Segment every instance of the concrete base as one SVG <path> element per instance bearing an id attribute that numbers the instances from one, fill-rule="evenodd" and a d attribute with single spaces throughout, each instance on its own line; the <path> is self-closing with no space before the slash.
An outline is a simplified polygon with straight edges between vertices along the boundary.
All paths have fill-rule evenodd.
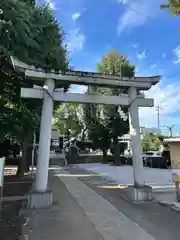
<path id="1" fill-rule="evenodd" d="M 140 187 L 133 186 L 129 186 L 127 190 L 128 198 L 133 201 L 137 202 L 141 202 L 152 201 L 153 197 L 152 196 L 152 188 L 148 186 Z"/>
<path id="2" fill-rule="evenodd" d="M 180 210 L 180 202 L 175 202 L 173 206 L 172 207 L 174 210 L 179 212 Z"/>
<path id="3" fill-rule="evenodd" d="M 48 190 L 47 192 L 37 192 L 33 191 L 29 193 L 28 198 L 28 204 L 27 208 L 31 209 L 35 209 L 46 208 L 51 206 L 53 202 L 52 195 L 52 191 Z"/>

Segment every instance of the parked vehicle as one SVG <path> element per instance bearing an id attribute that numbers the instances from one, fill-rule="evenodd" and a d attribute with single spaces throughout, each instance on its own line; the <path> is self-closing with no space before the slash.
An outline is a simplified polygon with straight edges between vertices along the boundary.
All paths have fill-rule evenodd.
<path id="1" fill-rule="evenodd" d="M 64 142 L 64 148 L 68 148 L 73 141 L 74 143 L 81 153 L 89 153 L 90 149 L 93 149 L 94 148 L 93 145 L 92 141 L 86 141 L 88 140 L 82 141 L 80 141 L 74 138 L 72 138 L 68 141 Z"/>
<path id="2" fill-rule="evenodd" d="M 162 156 L 162 153 L 158 151 L 149 151 L 145 153 L 143 153 L 143 158 L 145 159 L 149 157 L 150 156 L 156 157 L 161 156 Z"/>
<path id="3" fill-rule="evenodd" d="M 52 139 L 51 142 L 51 151 L 55 151 L 56 153 L 60 153 L 61 151 L 60 146 L 59 139 Z"/>
<path id="4" fill-rule="evenodd" d="M 146 166 L 154 168 L 167 168 L 167 162 L 163 155 L 162 157 L 162 152 L 158 151 L 149 151 L 145 153 L 142 156 L 143 162 L 145 167 Z"/>

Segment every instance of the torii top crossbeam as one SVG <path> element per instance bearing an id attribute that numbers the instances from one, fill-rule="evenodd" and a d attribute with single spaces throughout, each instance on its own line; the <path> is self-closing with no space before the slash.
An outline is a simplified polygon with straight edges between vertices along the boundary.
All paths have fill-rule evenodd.
<path id="1" fill-rule="evenodd" d="M 160 80 L 160 76 L 144 77 L 134 77 L 130 78 L 117 76 L 108 75 L 104 75 L 100 73 L 93 72 L 71 71 L 63 71 L 65 72 L 60 71 L 57 73 L 54 71 L 47 73 L 44 70 L 33 67 L 35 66 L 30 66 L 20 61 L 13 57 L 11 57 L 12 64 L 14 68 L 23 72 L 24 72 L 25 76 L 28 77 L 37 79 L 53 79 L 57 82 L 73 84 L 86 85 L 96 85 L 112 87 L 119 87 L 124 88 L 135 87 L 139 89 L 140 90 L 148 90 L 153 86 L 151 85 L 156 85 Z"/>

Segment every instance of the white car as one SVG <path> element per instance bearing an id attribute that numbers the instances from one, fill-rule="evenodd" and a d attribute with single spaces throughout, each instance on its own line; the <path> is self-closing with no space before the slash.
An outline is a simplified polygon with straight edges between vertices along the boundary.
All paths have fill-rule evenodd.
<path id="1" fill-rule="evenodd" d="M 161 157 L 162 156 L 162 152 L 156 151 L 149 151 L 147 152 L 142 155 L 143 159 L 144 160 L 149 157 Z"/>
<path id="2" fill-rule="evenodd" d="M 132 156 L 132 150 L 130 149 L 126 149 L 124 152 L 124 156 L 127 158 L 131 158 Z"/>

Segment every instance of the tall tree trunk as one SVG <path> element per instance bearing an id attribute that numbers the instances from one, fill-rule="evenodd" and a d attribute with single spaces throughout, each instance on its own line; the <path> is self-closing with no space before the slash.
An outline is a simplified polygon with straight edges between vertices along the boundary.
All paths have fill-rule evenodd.
<path id="1" fill-rule="evenodd" d="M 113 139 L 113 144 L 114 148 L 113 152 L 114 162 L 115 165 L 119 165 L 120 163 L 120 144 L 118 142 L 118 137 L 115 136 Z"/>
<path id="2" fill-rule="evenodd" d="M 32 136 L 27 136 L 23 141 L 21 144 L 22 156 L 19 161 L 18 167 L 17 174 L 19 177 L 23 177 L 25 172 L 28 172 L 29 170 L 29 162 L 28 160 L 32 157 L 32 153 L 29 151 L 32 144 Z"/>
<path id="3" fill-rule="evenodd" d="M 19 177 L 23 177 L 25 172 L 26 158 L 27 147 L 24 141 L 21 145 L 22 156 L 20 158 L 18 163 L 18 167 L 17 174 Z"/>
<path id="4" fill-rule="evenodd" d="M 81 141 L 84 141 L 86 137 L 87 127 L 84 127 L 82 131 L 82 136 Z"/>
<path id="5" fill-rule="evenodd" d="M 107 149 L 102 149 L 103 154 L 102 159 L 102 163 L 107 163 L 108 162 L 107 153 Z"/>
<path id="6" fill-rule="evenodd" d="M 121 163 L 120 158 L 120 154 L 121 150 L 120 147 L 120 143 L 116 143 L 114 151 L 114 164 L 116 165 L 120 165 Z"/>

